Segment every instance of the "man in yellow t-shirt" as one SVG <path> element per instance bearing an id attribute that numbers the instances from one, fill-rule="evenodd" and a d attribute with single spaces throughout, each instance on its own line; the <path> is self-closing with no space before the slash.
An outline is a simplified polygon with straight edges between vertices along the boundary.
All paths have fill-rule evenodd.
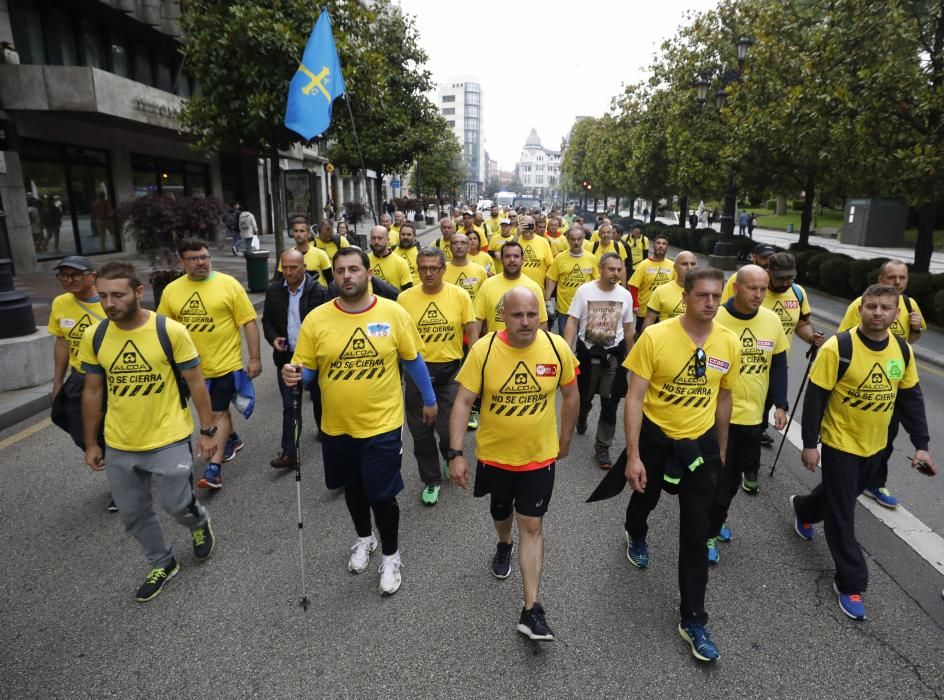
<path id="1" fill-rule="evenodd" d="M 400 231 L 402 226 L 407 221 L 403 211 L 395 210 L 393 222 L 388 228 L 390 246 L 396 246 L 399 241 Z"/>
<path id="2" fill-rule="evenodd" d="M 499 257 L 502 262 L 502 273 L 487 279 L 480 288 L 473 303 L 476 318 L 484 324 L 483 332 L 499 331 L 504 328 L 504 318 L 502 306 L 506 292 L 517 286 L 524 286 L 533 290 L 540 300 L 543 296 L 543 290 L 530 278 L 522 274 L 523 251 L 520 242 L 510 241 L 503 244 L 499 251 Z M 542 328 L 547 328 L 548 317 L 546 307 L 542 304 L 539 312 Z"/>
<path id="3" fill-rule="evenodd" d="M 553 299 L 557 301 L 552 305 L 557 314 L 558 333 L 562 336 L 568 319 L 568 310 L 578 288 L 585 283 L 598 278 L 599 272 L 596 258 L 583 248 L 584 233 L 581 227 L 574 227 L 568 232 L 566 239 L 570 245 L 569 250 L 558 254 L 547 274 L 544 297 L 546 305 Z"/>
<path id="4" fill-rule="evenodd" d="M 560 217 L 549 217 L 547 220 L 547 228 L 544 235 L 552 250 L 552 255 L 556 257 L 560 253 L 568 250 L 569 246 L 565 233 L 559 228 L 560 224 Z"/>
<path id="5" fill-rule="evenodd" d="M 490 209 L 490 216 L 485 219 L 486 235 L 489 238 L 500 233 L 500 225 L 503 218 L 497 205 L 493 205 Z M 484 237 L 482 241 L 486 240 Z"/>
<path id="6" fill-rule="evenodd" d="M 369 258 L 372 274 L 372 278 L 385 280 L 399 291 L 407 289 L 413 285 L 410 269 L 405 259 L 391 251 L 389 238 L 387 230 L 384 226 L 375 226 L 370 229 L 369 240 L 370 253 Z"/>
<path id="7" fill-rule="evenodd" d="M 684 314 L 685 308 L 682 283 L 688 271 L 695 268 L 697 264 L 697 257 L 689 251 L 680 251 L 674 261 L 674 279 L 660 286 L 652 293 L 647 304 L 646 316 L 641 331 L 659 321 L 664 321 Z"/>
<path id="8" fill-rule="evenodd" d="M 519 557 L 524 593 L 524 605 L 516 629 L 533 640 L 549 641 L 555 639 L 538 598 L 543 555 L 543 518 L 551 498 L 556 460 L 567 457 L 578 411 L 578 391 L 575 383 L 577 360 L 561 338 L 539 328 L 540 296 L 518 285 L 507 292 L 502 306 L 505 329 L 488 335 L 472 346 L 456 380 L 460 384 L 450 422 L 450 449 L 447 454 L 452 480 L 466 489 L 469 471 L 463 453 L 464 435 L 475 398 L 481 397 L 481 423 L 476 438 L 477 463 L 474 496 L 491 495 L 490 511 L 498 538 L 491 572 L 500 580 L 509 577 L 511 570 L 513 512 L 517 514 L 520 550 Z M 556 395 L 559 388 L 562 396 L 560 437 L 557 432 Z"/>
<path id="9" fill-rule="evenodd" d="M 451 240 L 456 231 L 455 225 L 452 219 L 448 217 L 444 217 L 439 224 L 441 237 L 435 240 L 432 245 L 438 249 L 442 250 L 447 260 L 451 260 L 452 253 L 451 246 Z"/>
<path id="10" fill-rule="evenodd" d="M 172 550 L 166 543 L 159 520 L 154 513 L 151 491 L 152 481 L 162 508 L 191 533 L 195 558 L 202 561 L 211 555 L 215 542 L 207 510 L 197 500 L 191 479 L 192 456 L 190 443 L 194 427 L 190 410 L 180 388 L 184 385 L 189 392 L 201 425 L 197 457 L 211 458 L 216 449 L 210 399 L 199 365 L 200 358 L 184 326 L 146 310 L 141 306 L 144 290 L 131 263 L 111 261 L 101 266 L 95 283 L 108 319 L 86 328 L 77 355 L 86 376 L 82 399 L 86 465 L 96 471 L 105 470 L 126 532 L 140 544 L 151 571 L 136 592 L 136 601 L 145 603 L 160 594 L 166 582 L 180 571 Z M 105 450 L 97 443 L 106 389 L 108 407 L 104 422 Z"/>
<path id="11" fill-rule="evenodd" d="M 633 296 L 636 309 L 636 315 L 637 333 L 641 330 L 648 308 L 648 302 L 652 292 L 660 286 L 672 280 L 675 276 L 673 262 L 665 258 L 669 243 L 667 235 L 663 233 L 659 233 L 654 236 L 652 244 L 652 255 L 635 268 L 627 283 Z"/>
<path id="12" fill-rule="evenodd" d="M 471 301 L 475 299 L 476 294 L 487 278 L 487 274 L 484 268 L 476 263 L 470 261 L 468 255 L 470 246 L 468 237 L 462 233 L 456 233 L 451 240 L 452 258 L 446 265 L 444 279 L 446 283 L 457 285 L 466 291 Z"/>
<path id="13" fill-rule="evenodd" d="M 335 233 L 332 224 L 330 220 L 322 220 L 318 226 L 317 231 L 317 235 L 314 239 L 314 243 L 316 247 L 323 250 L 327 255 L 329 259 L 333 261 L 334 256 L 339 250 L 351 246 L 346 237 Z"/>
<path id="14" fill-rule="evenodd" d="M 680 522 L 678 577 L 681 598 L 679 634 L 690 644 L 694 656 L 701 661 L 715 661 L 720 655 L 706 628 L 705 594 L 709 569 L 704 547 L 709 535 L 709 515 L 722 456 L 726 452 L 732 404 L 731 392 L 736 382 L 739 359 L 738 337 L 713 320 L 719 307 L 724 278 L 722 271 L 711 268 L 695 268 L 684 279 L 686 311 L 683 315 L 651 327 L 638 338 L 624 365 L 630 372 L 624 417 L 627 445 L 626 479 L 634 491 L 626 511 L 627 558 L 635 567 L 644 568 L 649 564 L 647 537 L 649 515 L 657 504 L 662 490 L 679 494 Z"/>
<path id="15" fill-rule="evenodd" d="M 553 263 L 553 256 L 550 245 L 544 237 L 536 233 L 534 219 L 530 216 L 523 216 L 519 225 L 518 243 L 522 246 L 523 256 L 522 272 L 536 282 L 542 290 L 546 279 L 546 272 Z"/>
<path id="16" fill-rule="evenodd" d="M 405 260 L 408 266 L 413 284 L 415 286 L 420 285 L 420 276 L 417 267 L 417 255 L 420 248 L 416 238 L 416 230 L 414 224 L 405 221 L 401 228 L 400 235 L 400 239 L 397 245 L 393 248 L 393 252 Z"/>
<path id="17" fill-rule="evenodd" d="M 442 475 L 440 455 L 445 458 L 449 443 L 449 416 L 457 391 L 455 379 L 463 357 L 464 336 L 470 346 L 478 339 L 478 328 L 469 296 L 459 286 L 445 282 L 446 258 L 438 248 L 424 248 L 418 256 L 422 285 L 409 290 L 398 297 L 398 303 L 407 310 L 425 345 L 424 357 L 436 397 L 438 411 L 435 426 L 424 423 L 422 413 L 423 404 L 420 390 L 409 377 L 405 382 L 405 399 L 407 424 L 413 438 L 415 455 L 421 479 L 425 486 L 420 499 L 424 505 L 433 506 L 439 501 Z M 456 234 L 453 240 L 454 247 L 457 240 L 463 234 Z M 439 438 L 438 449 L 436 441 L 437 434 Z"/>
<path id="18" fill-rule="evenodd" d="M 501 220 L 500 230 L 498 234 L 492 236 L 489 240 L 489 255 L 493 258 L 494 264 L 495 274 L 500 274 L 502 270 L 500 255 L 500 250 L 503 244 L 514 239 L 511 227 L 510 221 L 507 217 Z"/>
<path id="19" fill-rule="evenodd" d="M 634 227 L 624 241 L 630 251 L 631 257 L 631 264 L 633 269 L 646 258 L 649 250 L 649 239 L 644 235 L 639 227 Z"/>
<path id="20" fill-rule="evenodd" d="M 326 286 L 331 282 L 331 264 L 326 252 L 311 243 L 312 236 L 307 218 L 300 216 L 293 218 L 291 222 L 291 234 L 296 242 L 295 249 L 304 255 L 306 273 L 317 275 L 319 282 Z M 276 270 L 281 273 L 281 259 Z"/>
<path id="21" fill-rule="evenodd" d="M 245 372 L 251 380 L 261 373 L 260 335 L 255 321 L 257 314 L 243 287 L 232 276 L 214 271 L 206 242 L 198 239 L 185 239 L 178 246 L 178 254 L 186 274 L 166 286 L 157 312 L 185 325 L 202 359 L 202 373 L 208 384 L 218 447 L 217 453 L 210 458 L 197 487 L 218 490 L 222 487 L 221 463 L 232 460 L 243 445 L 233 426 L 229 406 L 236 393 L 236 373 L 243 370 L 240 328 L 244 334 L 249 354 Z"/>
<path id="22" fill-rule="evenodd" d="M 408 312 L 396 303 L 369 293 L 370 268 L 367 254 L 355 248 L 341 250 L 333 262 L 339 297 L 312 310 L 302 323 L 292 362 L 283 366 L 282 379 L 289 388 L 313 379 L 316 371 L 324 409 L 322 424 L 322 451 L 326 486 L 330 489 L 345 488 L 345 499 L 357 536 L 348 564 L 351 573 L 365 572 L 377 543 L 372 531 L 371 512 L 378 529 L 383 556 L 380 571 L 380 594 L 392 595 L 400 588 L 399 509 L 395 496 L 404 488 L 400 471 L 402 447 L 401 436 L 404 409 L 400 369 L 401 361 L 423 396 L 423 421 L 431 426 L 437 418 L 436 398 L 420 350 L 424 345 Z"/>
<path id="23" fill-rule="evenodd" d="M 732 331 L 740 340 L 740 361 L 737 380 L 732 393 L 733 406 L 726 459 L 718 477 L 715 499 L 711 512 L 711 533 L 708 543 L 708 560 L 712 565 L 720 561 L 716 541 L 731 541 L 731 530 L 726 524 L 730 504 L 739 487 L 749 494 L 758 494 L 758 476 L 761 448 L 760 437 L 767 424 L 765 407 L 769 390 L 775 410 L 774 428 L 781 431 L 786 424 L 787 396 L 787 358 L 789 344 L 779 319 L 773 312 L 762 307 L 768 284 L 768 275 L 761 267 L 747 264 L 736 273 L 735 295 L 721 307 L 716 318 L 717 323 Z"/>
<path id="24" fill-rule="evenodd" d="M 929 433 L 915 359 L 908 343 L 888 331 L 899 316 L 899 293 L 894 287 L 878 284 L 867 288 L 861 297 L 859 326 L 850 331 L 843 331 L 826 341 L 812 364 L 802 412 L 802 463 L 813 473 L 822 461 L 822 482 L 807 496 L 791 496 L 795 532 L 806 541 L 815 537 L 813 524 L 825 520 L 825 536 L 837 570 L 833 584 L 842 613 L 853 619 L 865 619 L 866 614 L 862 596 L 868 584 L 868 569 L 855 536 L 856 497 L 867 487 L 886 446 L 889 422 L 895 408 L 915 448 L 912 466 L 930 477 L 936 473 L 935 463 L 928 451 Z M 823 450 L 816 449 L 821 439 Z"/>

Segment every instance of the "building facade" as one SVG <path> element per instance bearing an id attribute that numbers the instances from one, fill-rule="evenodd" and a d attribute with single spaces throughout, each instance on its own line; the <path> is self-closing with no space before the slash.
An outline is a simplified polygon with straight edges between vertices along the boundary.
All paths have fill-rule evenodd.
<path id="1" fill-rule="evenodd" d="M 539 196 L 548 202 L 558 199 L 560 190 L 560 174 L 561 152 L 545 148 L 533 127 L 523 148 L 516 168 L 525 193 Z"/>
<path id="2" fill-rule="evenodd" d="M 482 93 L 480 84 L 470 79 L 456 78 L 439 85 L 437 104 L 440 112 L 449 124 L 462 148 L 467 174 L 463 189 L 463 195 L 467 202 L 474 204 L 485 190 L 485 175 L 487 167 L 483 145 L 483 114 Z"/>

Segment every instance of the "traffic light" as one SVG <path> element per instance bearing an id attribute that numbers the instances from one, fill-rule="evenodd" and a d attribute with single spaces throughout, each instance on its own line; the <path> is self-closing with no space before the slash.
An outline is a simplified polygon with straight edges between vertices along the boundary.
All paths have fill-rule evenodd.
<path id="1" fill-rule="evenodd" d="M 589 179 L 585 179 L 581 181 L 581 186 L 584 190 L 588 190 L 588 191 L 592 189 L 592 183 Z"/>

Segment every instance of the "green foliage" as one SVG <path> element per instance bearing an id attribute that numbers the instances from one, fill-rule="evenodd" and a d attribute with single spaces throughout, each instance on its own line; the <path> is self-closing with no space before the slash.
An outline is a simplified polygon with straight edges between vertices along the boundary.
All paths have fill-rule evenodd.
<path id="1" fill-rule="evenodd" d="M 844 255 L 834 254 L 826 254 L 827 258 L 820 264 L 818 273 L 820 282 L 820 288 L 827 292 L 836 296 L 845 297 L 851 296 L 852 292 L 849 283 L 849 277 L 852 258 Z M 817 259 L 814 258 L 811 263 Z"/>
<path id="2" fill-rule="evenodd" d="M 460 188 L 465 179 L 465 168 L 462 158 L 462 148 L 443 117 L 435 114 L 434 121 L 439 123 L 425 153 L 418 157 L 410 183 L 410 188 L 421 196 L 435 195 L 439 203 L 456 200 Z"/>
<path id="3" fill-rule="evenodd" d="M 707 255 L 714 253 L 715 246 L 719 238 L 719 234 L 712 232 L 702 233 L 699 242 L 699 248 L 701 252 Z"/>
<path id="4" fill-rule="evenodd" d="M 121 204 L 116 211 L 116 218 L 126 227 L 135 241 L 138 252 L 149 259 L 153 267 L 175 268 L 177 260 L 176 246 L 183 238 L 199 238 L 209 241 L 215 239 L 217 230 L 220 226 L 225 207 L 219 199 L 212 197 L 178 197 L 170 195 L 154 194 L 129 200 Z"/>
<path id="5" fill-rule="evenodd" d="M 848 282 L 850 291 L 853 296 L 859 296 L 870 285 L 875 283 L 879 269 L 888 258 L 874 258 L 870 259 L 861 259 L 853 260 L 850 265 Z"/>
<path id="6" fill-rule="evenodd" d="M 776 208 L 776 200 L 767 200 L 765 204 L 765 208 L 770 211 L 774 211 Z"/>
<path id="7" fill-rule="evenodd" d="M 804 206 L 804 200 L 800 199 L 790 200 L 789 206 L 791 210 L 799 212 L 803 210 Z"/>

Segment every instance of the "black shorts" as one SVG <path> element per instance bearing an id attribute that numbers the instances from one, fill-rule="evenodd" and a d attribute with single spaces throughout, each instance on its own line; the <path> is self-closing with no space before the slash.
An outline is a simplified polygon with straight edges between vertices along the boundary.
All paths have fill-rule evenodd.
<path id="1" fill-rule="evenodd" d="M 227 410 L 236 392 L 234 371 L 214 378 L 205 380 L 211 403 L 211 410 L 215 412 L 223 412 Z"/>
<path id="2" fill-rule="evenodd" d="M 638 334 L 642 332 L 642 327 L 645 320 L 645 315 L 643 316 L 636 316 L 636 321 L 635 325 L 636 333 Z"/>
<path id="3" fill-rule="evenodd" d="M 331 489 L 361 486 L 369 503 L 378 503 L 395 497 L 404 487 L 401 472 L 402 448 L 401 427 L 390 431 L 366 438 L 355 438 L 349 435 L 335 435 L 323 434 L 322 447 L 326 487 Z"/>
<path id="4" fill-rule="evenodd" d="M 473 495 L 478 498 L 490 493 L 493 501 L 513 504 L 515 511 L 522 515 L 532 517 L 541 517 L 546 513 L 553 489 L 555 468 L 555 462 L 539 469 L 524 471 L 514 471 L 492 466 L 479 461 L 477 465 Z"/>

